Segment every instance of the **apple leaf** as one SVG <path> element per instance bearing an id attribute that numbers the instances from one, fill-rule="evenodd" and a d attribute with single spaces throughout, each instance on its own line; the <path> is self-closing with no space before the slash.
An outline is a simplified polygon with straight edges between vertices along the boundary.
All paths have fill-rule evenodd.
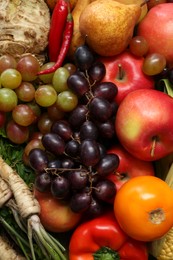
<path id="1" fill-rule="evenodd" d="M 158 87 L 160 90 L 166 93 L 170 96 L 173 97 L 173 86 L 168 79 L 161 79 L 159 82 Z"/>

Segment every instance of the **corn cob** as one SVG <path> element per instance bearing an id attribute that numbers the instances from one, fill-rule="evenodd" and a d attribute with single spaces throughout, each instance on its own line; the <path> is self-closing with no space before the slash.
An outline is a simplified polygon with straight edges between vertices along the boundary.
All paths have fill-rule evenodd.
<path id="1" fill-rule="evenodd" d="M 150 253 L 158 260 L 173 260 L 173 244 L 172 240 L 173 236 L 173 227 L 168 231 L 169 232 L 162 237 L 162 238 L 152 242 L 151 244 L 150 242 Z M 156 165 L 156 173 L 160 178 L 164 179 L 167 184 L 173 189 L 173 155 L 171 154 L 170 156 L 166 157 L 159 161 Z M 167 172 L 167 176 L 166 174 Z"/>

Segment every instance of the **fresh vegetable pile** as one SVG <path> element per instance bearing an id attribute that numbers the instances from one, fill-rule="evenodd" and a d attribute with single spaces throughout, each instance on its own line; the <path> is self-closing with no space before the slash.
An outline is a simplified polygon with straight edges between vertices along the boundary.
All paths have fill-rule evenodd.
<path id="1" fill-rule="evenodd" d="M 0 249 L 8 248 L 1 259 L 32 259 L 79 260 L 118 259 L 122 260 L 173 259 L 173 253 L 170 242 L 173 224 L 173 189 L 172 185 L 173 155 L 173 57 L 172 53 L 173 33 L 173 1 L 113 0 L 42 0 L 25 3 L 21 1 L 11 1 L 8 5 L 2 2 L 0 44 L 1 48 L 0 65 L 0 209 Z M 12 19 L 19 26 L 11 31 Z M 20 26 L 19 17 L 22 17 Z M 160 31 L 157 30 L 160 22 Z"/>

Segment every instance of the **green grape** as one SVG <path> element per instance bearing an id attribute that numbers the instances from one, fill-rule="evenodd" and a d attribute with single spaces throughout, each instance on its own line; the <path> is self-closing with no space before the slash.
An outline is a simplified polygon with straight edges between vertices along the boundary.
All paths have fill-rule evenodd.
<path id="1" fill-rule="evenodd" d="M 66 63 L 62 66 L 65 68 L 69 71 L 70 75 L 74 73 L 75 71 L 76 73 L 76 66 L 72 63 Z"/>
<path id="2" fill-rule="evenodd" d="M 52 80 L 54 73 L 48 73 L 50 74 L 40 75 L 39 74 L 39 79 L 44 83 L 46 84 L 51 83 L 52 83 Z M 41 65 L 40 71 L 51 68 L 55 63 L 56 62 L 49 62 L 45 63 L 42 67 Z"/>
<path id="3" fill-rule="evenodd" d="M 70 72 L 64 67 L 59 67 L 61 68 L 58 68 L 55 72 L 53 76 L 52 81 L 53 86 L 57 92 L 61 92 L 67 90 L 68 90 L 67 81 L 68 77 L 70 76 Z"/>
<path id="4" fill-rule="evenodd" d="M 70 112 L 71 111 L 77 106 L 78 102 L 78 98 L 72 91 L 68 90 L 64 91 L 58 94 L 57 100 L 56 103 L 60 109 L 66 112 Z"/>
<path id="5" fill-rule="evenodd" d="M 8 69 L 4 70 L 1 74 L 1 85 L 6 88 L 15 89 L 20 85 L 22 81 L 22 77 L 20 73 L 20 72 L 15 69 Z"/>
<path id="6" fill-rule="evenodd" d="M 17 93 L 18 99 L 19 99 L 24 102 L 29 102 L 33 100 L 34 100 L 35 96 L 35 88 L 33 84 L 29 82 L 25 82 L 23 81 L 18 88 L 15 89 L 16 95 Z"/>
<path id="7" fill-rule="evenodd" d="M 35 92 L 35 99 L 36 103 L 42 107 L 48 107 L 52 105 L 56 102 L 57 98 L 57 93 L 55 89 L 54 89 L 52 85 L 46 84 L 48 85 L 42 85 L 37 88 Z"/>
<path id="8" fill-rule="evenodd" d="M 0 74 L 5 70 L 9 68 L 11 68 L 15 69 L 17 64 L 17 63 L 14 57 L 8 54 L 4 55 L 3 54 L 0 58 Z"/>
<path id="9" fill-rule="evenodd" d="M 136 36 L 132 38 L 129 44 L 129 48 L 130 52 L 136 56 L 141 57 L 147 54 L 149 47 L 148 43 L 144 37 L 140 36 Z"/>
<path id="10" fill-rule="evenodd" d="M 26 104 L 18 104 L 12 111 L 12 119 L 18 124 L 22 126 L 28 126 L 30 125 L 35 121 L 36 117 L 36 116 L 34 112 L 31 107 Z"/>
<path id="11" fill-rule="evenodd" d="M 145 58 L 144 60 L 142 69 L 143 71 L 146 75 L 153 76 L 158 74 L 162 72 L 166 65 L 166 58 L 162 55 L 158 53 L 151 53 L 153 54 L 148 54 Z"/>
<path id="12" fill-rule="evenodd" d="M 32 54 L 28 54 L 22 57 L 21 57 L 17 64 L 17 70 L 21 73 L 23 82 L 24 81 L 30 81 L 28 82 L 34 81 L 37 77 L 37 73 L 38 73 L 40 69 L 40 65 L 38 59 L 34 56 Z"/>
<path id="13" fill-rule="evenodd" d="M 15 91 L 9 88 L 1 88 L 0 91 L 0 111 L 7 112 L 8 112 L 12 111 L 17 104 L 18 103 L 18 99 L 16 94 Z"/>

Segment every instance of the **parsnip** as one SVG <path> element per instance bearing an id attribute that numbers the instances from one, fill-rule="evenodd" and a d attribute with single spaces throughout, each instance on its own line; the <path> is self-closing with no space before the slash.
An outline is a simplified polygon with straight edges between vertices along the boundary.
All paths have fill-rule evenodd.
<path id="1" fill-rule="evenodd" d="M 15 170 L 13 170 L 0 156 L 0 177 L 7 183 L 9 187 L 12 192 L 16 204 L 18 208 L 19 214 L 27 223 L 27 232 L 31 250 L 33 260 L 36 260 L 32 239 L 35 238 L 35 240 L 41 248 L 43 253 L 45 253 L 46 257 L 50 256 L 53 260 L 67 260 L 64 254 L 65 248 L 56 240 L 49 234 L 46 231 L 42 225 L 39 218 L 40 208 L 38 201 L 37 201 L 27 185 L 24 181 L 18 174 Z"/>
<path id="2" fill-rule="evenodd" d="M 90 0 L 77 0 L 77 2 L 72 12 L 73 19 L 74 23 L 73 34 L 72 38 L 71 43 L 68 54 L 69 58 L 73 59 L 74 51 L 75 53 L 76 48 L 85 43 L 85 38 L 81 36 L 81 34 L 79 30 L 79 18 L 81 13 L 90 2 Z"/>
<path id="3" fill-rule="evenodd" d="M 5 238 L 4 239 L 1 235 L 0 237 L 0 260 L 25 260 L 26 258 L 18 254 Z"/>

